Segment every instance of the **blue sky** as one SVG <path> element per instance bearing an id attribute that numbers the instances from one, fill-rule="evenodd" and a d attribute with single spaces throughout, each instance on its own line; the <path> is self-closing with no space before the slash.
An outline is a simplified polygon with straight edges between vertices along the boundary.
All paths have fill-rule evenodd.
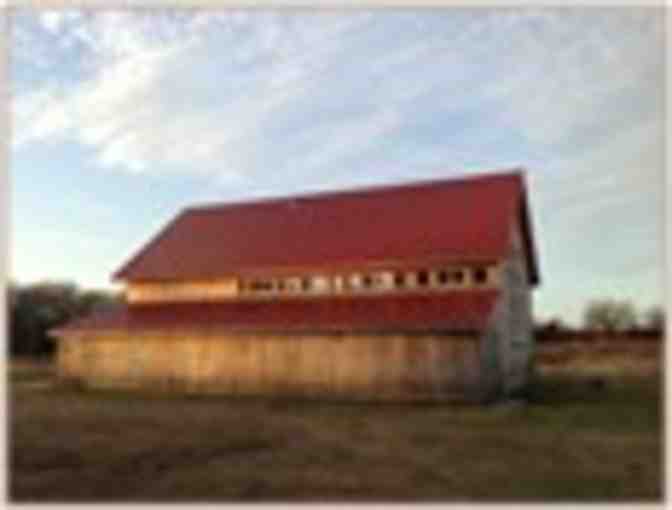
<path id="1" fill-rule="evenodd" d="M 662 301 L 662 263 L 664 144 L 664 22 L 662 10 L 641 8 L 511 9 L 450 9 L 432 10 L 268 11 L 260 10 L 14 11 L 12 30 L 13 129 L 11 171 L 11 276 L 22 284 L 44 279 L 69 280 L 87 287 L 108 287 L 109 275 L 182 207 L 197 202 L 221 201 L 461 175 L 521 165 L 528 169 L 528 185 L 543 282 L 535 297 L 535 314 L 542 318 L 557 316 L 575 322 L 587 300 L 602 297 L 630 299 L 643 308 Z"/>

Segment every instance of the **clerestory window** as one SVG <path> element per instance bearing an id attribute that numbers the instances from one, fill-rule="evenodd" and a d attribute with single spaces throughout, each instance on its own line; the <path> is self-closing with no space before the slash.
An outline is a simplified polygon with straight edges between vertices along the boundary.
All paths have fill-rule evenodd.
<path id="1" fill-rule="evenodd" d="M 486 283 L 488 278 L 487 271 L 487 269 L 483 267 L 478 267 L 473 270 L 473 280 L 476 285 L 482 285 Z"/>

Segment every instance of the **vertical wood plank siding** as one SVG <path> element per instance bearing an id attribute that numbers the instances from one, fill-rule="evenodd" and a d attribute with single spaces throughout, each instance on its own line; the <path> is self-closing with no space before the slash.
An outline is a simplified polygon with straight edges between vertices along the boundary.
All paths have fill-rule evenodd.
<path id="1" fill-rule="evenodd" d="M 150 303 L 195 301 L 200 302 L 236 298 L 239 292 L 237 279 L 232 278 L 220 280 L 208 281 L 166 282 L 129 282 L 126 287 L 125 294 L 128 303 Z"/>
<path id="2" fill-rule="evenodd" d="M 532 298 L 528 275 L 520 223 L 516 221 L 513 228 L 510 256 L 504 261 L 502 268 L 502 294 L 494 313 L 493 332 L 498 338 L 499 349 L 498 353 L 504 393 L 510 394 L 525 387 L 530 379 L 535 345 L 534 341 L 532 311 Z"/>
<path id="3" fill-rule="evenodd" d="M 124 335 L 100 334 L 87 337 L 62 339 L 58 353 L 59 374 L 64 378 L 80 380 L 87 386 L 117 388 L 127 387 L 209 393 L 374 400 L 473 400 L 480 398 L 481 386 L 479 343 L 477 337 L 430 334 L 349 334 L 291 335 L 271 334 L 183 335 L 173 334 Z"/>

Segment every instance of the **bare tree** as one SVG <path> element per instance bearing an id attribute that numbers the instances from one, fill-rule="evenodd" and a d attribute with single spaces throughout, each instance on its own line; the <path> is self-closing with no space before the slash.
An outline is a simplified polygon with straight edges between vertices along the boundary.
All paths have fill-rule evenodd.
<path id="1" fill-rule="evenodd" d="M 643 323 L 646 327 L 652 330 L 657 331 L 663 331 L 665 322 L 665 314 L 663 308 L 660 306 L 653 306 L 644 313 Z"/>
<path id="2" fill-rule="evenodd" d="M 608 332 L 618 332 L 630 330 L 637 326 L 637 315 L 636 310 L 633 304 L 627 300 L 621 301 L 608 299 L 591 301 L 585 309 L 584 318 L 584 325 L 587 329 Z"/>
<path id="3" fill-rule="evenodd" d="M 544 328 L 550 332 L 559 332 L 564 331 L 568 329 L 568 327 L 561 318 L 557 317 L 553 317 L 545 323 Z"/>

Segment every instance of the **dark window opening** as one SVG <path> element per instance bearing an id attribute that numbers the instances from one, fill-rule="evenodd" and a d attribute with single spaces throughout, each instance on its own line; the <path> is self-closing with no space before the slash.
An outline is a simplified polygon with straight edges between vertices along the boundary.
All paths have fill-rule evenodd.
<path id="1" fill-rule="evenodd" d="M 400 287 L 404 286 L 405 280 L 405 275 L 402 273 L 395 273 L 394 280 L 395 285 L 396 287 Z"/>
<path id="2" fill-rule="evenodd" d="M 380 273 L 373 275 L 373 283 L 375 287 L 382 288 L 386 287 L 386 280 L 384 275 Z"/>
<path id="3" fill-rule="evenodd" d="M 303 291 L 308 291 L 311 289 L 312 285 L 312 283 L 310 279 L 308 278 L 303 278 L 301 282 L 301 287 Z"/>
<path id="4" fill-rule="evenodd" d="M 446 285 L 450 283 L 459 284 L 464 281 L 464 274 L 462 270 L 441 270 L 437 275 L 437 280 L 440 285 Z"/>
<path id="5" fill-rule="evenodd" d="M 474 276 L 474 282 L 478 284 L 484 284 L 487 280 L 487 270 L 484 268 L 478 268 L 474 269 L 473 278 Z"/>
<path id="6" fill-rule="evenodd" d="M 252 281 L 249 288 L 253 291 L 269 291 L 273 290 L 273 286 L 272 282 L 268 281 L 260 280 L 258 281 Z"/>
<path id="7" fill-rule="evenodd" d="M 428 284 L 429 282 L 429 275 L 427 271 L 421 271 L 419 272 L 418 273 L 417 280 L 418 284 L 423 286 Z"/>
<path id="8" fill-rule="evenodd" d="M 373 278 L 369 275 L 365 275 L 364 277 L 363 275 L 362 282 L 363 286 L 367 288 L 371 287 L 373 284 Z"/>

